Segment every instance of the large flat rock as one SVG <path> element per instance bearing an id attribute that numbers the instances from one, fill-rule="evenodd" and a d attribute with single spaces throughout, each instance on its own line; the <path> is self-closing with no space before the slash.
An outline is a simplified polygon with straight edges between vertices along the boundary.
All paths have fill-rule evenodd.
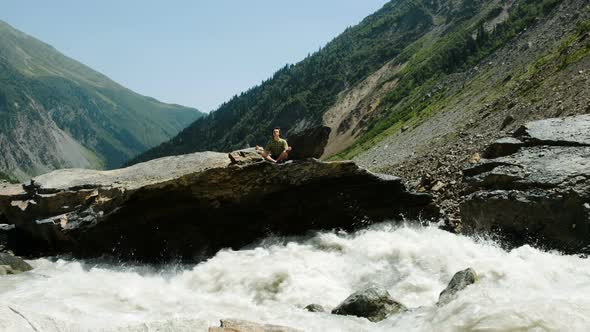
<path id="1" fill-rule="evenodd" d="M 58 170 L 34 178 L 33 182 L 38 192 L 47 193 L 65 190 L 72 190 L 85 188 L 116 187 L 130 190 L 154 184 L 161 183 L 193 173 L 201 172 L 208 169 L 228 166 L 231 162 L 226 153 L 210 152 L 201 152 L 187 155 L 166 157 L 138 164 L 125 168 L 106 171 L 83 169 L 66 169 Z"/>
<path id="2" fill-rule="evenodd" d="M 526 142 L 536 145 L 576 146 L 590 146 L 590 114 L 585 114 L 571 117 L 546 119 L 532 122 L 526 124 L 517 130 L 516 135 Z"/>
<path id="3" fill-rule="evenodd" d="M 464 170 L 465 180 L 468 184 L 470 193 L 461 205 L 462 222 L 468 231 L 483 232 L 499 232 L 519 243 L 528 243 L 575 252 L 587 251 L 590 244 L 590 115 L 583 115 L 567 118 L 549 119 L 528 123 L 516 131 L 512 137 L 499 140 L 490 146 L 481 162 Z"/>
<path id="4" fill-rule="evenodd" d="M 340 228 L 348 230 L 389 219 L 408 217 L 437 217 L 438 211 L 429 195 L 407 192 L 399 178 L 372 173 L 351 162 L 323 162 L 313 159 L 276 164 L 264 161 L 250 151 L 241 151 L 230 154 L 207 152 L 163 158 L 112 171 L 73 170 L 59 170 L 36 178 L 20 190 L 11 187 L 9 192 L 0 192 L 0 221 L 16 226 L 9 234 L 8 246 L 19 256 L 34 256 L 70 253 L 82 257 L 93 257 L 107 254 L 126 259 L 153 261 L 172 259 L 201 260 L 225 247 L 238 248 L 270 234 L 304 234 L 313 230 Z"/>

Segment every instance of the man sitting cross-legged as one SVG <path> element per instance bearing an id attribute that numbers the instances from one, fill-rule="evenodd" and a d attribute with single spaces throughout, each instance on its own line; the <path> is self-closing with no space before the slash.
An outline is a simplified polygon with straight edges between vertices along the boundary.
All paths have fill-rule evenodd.
<path id="1" fill-rule="evenodd" d="M 287 143 L 285 139 L 280 138 L 280 129 L 276 127 L 273 131 L 273 136 L 271 140 L 267 144 L 265 149 L 257 145 L 256 149 L 266 160 L 277 163 L 287 160 L 289 151 L 291 151 L 291 147 Z"/>

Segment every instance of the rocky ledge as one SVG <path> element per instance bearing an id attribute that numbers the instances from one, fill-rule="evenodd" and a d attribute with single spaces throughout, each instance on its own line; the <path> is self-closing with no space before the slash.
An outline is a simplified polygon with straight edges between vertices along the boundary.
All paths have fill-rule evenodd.
<path id="1" fill-rule="evenodd" d="M 548 248 L 554 248 L 575 253 L 588 252 L 590 243 L 590 114 L 572 117 L 549 119 L 532 122 L 521 127 L 510 137 L 503 138 L 495 142 L 488 147 L 479 163 L 464 170 L 465 179 L 468 185 L 469 194 L 461 205 L 462 222 L 468 231 L 499 233 L 517 244 L 542 244 Z"/>
<path id="2" fill-rule="evenodd" d="M 94 257 L 104 255 L 114 255 L 120 258 L 144 261 L 158 261 L 171 259 L 200 260 L 226 247 L 238 248 L 270 234 L 285 235 L 304 234 L 311 230 L 339 228 L 349 230 L 372 223 L 399 217 L 437 217 L 438 209 L 433 206 L 431 195 L 407 192 L 399 178 L 371 173 L 351 162 L 323 162 L 313 159 L 276 164 L 264 161 L 250 149 L 229 154 L 205 152 L 162 158 L 120 169 L 105 171 L 77 169 L 58 170 L 35 178 L 28 185 L 3 185 L 0 189 L 0 224 L 5 224 L 3 237 L 7 239 L 7 247 L 19 256 L 38 256 L 71 253 L 77 257 Z"/>

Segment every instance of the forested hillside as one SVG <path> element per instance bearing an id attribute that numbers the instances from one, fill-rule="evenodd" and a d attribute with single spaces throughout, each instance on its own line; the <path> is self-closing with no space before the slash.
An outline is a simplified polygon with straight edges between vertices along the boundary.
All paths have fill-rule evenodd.
<path id="1" fill-rule="evenodd" d="M 458 86 L 442 83 L 454 80 L 457 74 L 472 71 L 479 63 L 499 50 L 508 47 L 526 30 L 550 19 L 558 6 L 571 4 L 560 0 L 501 0 L 489 1 L 467 0 L 400 0 L 390 2 L 356 26 L 349 28 L 320 50 L 295 65 L 288 65 L 276 72 L 270 79 L 230 100 L 208 116 L 198 120 L 171 140 L 134 159 L 131 163 L 168 155 L 207 150 L 226 151 L 264 143 L 272 127 L 279 126 L 286 137 L 312 127 L 327 126 L 332 130 L 323 157 L 352 158 L 389 136 L 405 128 L 408 123 L 427 117 L 441 106 L 440 102 Z"/>
<path id="2" fill-rule="evenodd" d="M 352 86 L 388 61 L 401 53 L 403 49 L 431 29 L 434 23 L 431 11 L 440 5 L 426 5 L 419 1 L 402 0 L 390 2 L 377 12 L 363 20 L 361 24 L 348 29 L 320 50 L 295 65 L 288 65 L 277 71 L 272 78 L 253 88 L 234 97 L 208 116 L 194 123 L 172 140 L 139 157 L 136 161 L 151 159 L 159 156 L 205 150 L 229 150 L 263 142 L 267 139 L 271 127 L 280 126 L 285 134 L 299 131 L 319 124 L 326 109 L 334 103 L 339 93 Z M 449 11 L 449 8 L 440 8 L 441 11 Z"/>

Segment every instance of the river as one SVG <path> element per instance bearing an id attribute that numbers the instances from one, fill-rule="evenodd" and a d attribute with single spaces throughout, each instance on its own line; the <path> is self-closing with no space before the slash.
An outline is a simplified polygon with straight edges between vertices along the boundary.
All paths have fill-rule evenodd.
<path id="1" fill-rule="evenodd" d="M 587 331 L 590 326 L 590 263 L 582 257 L 538 250 L 525 246 L 507 251 L 491 240 L 454 235 L 434 227 L 402 226 L 384 223 L 353 233 L 323 232 L 304 238 L 270 238 L 240 251 L 224 250 L 208 260 L 196 265 L 168 265 L 159 267 L 110 263 L 103 261 L 83 261 L 61 258 L 31 260 L 34 271 L 18 275 L 0 277 L 0 331 L 206 331 L 208 326 L 218 326 L 220 318 L 236 318 L 295 327 L 308 331 Z M 377 323 L 361 318 L 307 312 L 301 308 L 311 303 L 318 303 L 330 310 L 353 292 L 371 284 L 386 287 L 394 299 L 413 309 Z M 479 281 L 460 292 L 458 298 L 444 307 L 435 307 L 439 293 L 444 289 L 454 273 L 471 266 L 479 275 Z"/>

